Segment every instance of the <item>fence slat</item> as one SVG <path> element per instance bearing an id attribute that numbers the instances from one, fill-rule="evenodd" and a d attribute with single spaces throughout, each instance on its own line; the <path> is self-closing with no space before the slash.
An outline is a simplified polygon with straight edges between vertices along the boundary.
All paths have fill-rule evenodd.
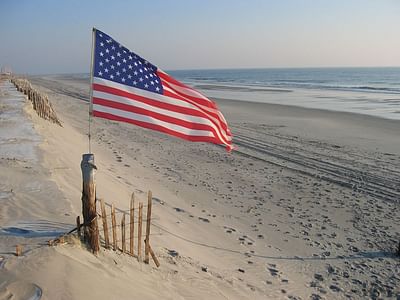
<path id="1" fill-rule="evenodd" d="M 151 247 L 149 243 L 148 245 L 150 254 L 153 260 L 157 267 L 160 267 L 160 264 Z"/>
<path id="2" fill-rule="evenodd" d="M 105 248 L 108 249 L 109 249 L 109 238 L 108 227 L 107 218 L 104 201 L 103 199 L 100 199 L 101 207 L 102 219 L 104 235 L 105 244 Z"/>
<path id="3" fill-rule="evenodd" d="M 143 204 L 141 201 L 139 204 L 139 211 L 138 228 L 138 261 L 141 261 L 141 257 L 142 249 L 141 243 L 142 237 L 142 218 Z"/>
<path id="4" fill-rule="evenodd" d="M 115 209 L 114 203 L 113 205 L 112 203 L 111 211 L 112 223 L 113 241 L 113 250 L 116 251 L 117 249 L 117 244 L 116 227 Z"/>
<path id="5" fill-rule="evenodd" d="M 80 216 L 77 216 L 76 220 L 77 230 L 78 237 L 81 238 L 81 227 L 80 220 Z"/>
<path id="6" fill-rule="evenodd" d="M 130 253 L 133 257 L 134 253 L 134 201 L 134 193 L 132 193 L 130 207 Z"/>
<path id="7" fill-rule="evenodd" d="M 146 224 L 146 231 L 145 250 L 145 257 L 144 262 L 148 264 L 149 262 L 149 247 L 150 239 L 149 241 L 150 235 L 151 218 L 152 204 L 152 192 L 150 191 L 148 191 L 148 203 L 147 207 Z"/>
<path id="8" fill-rule="evenodd" d="M 126 251 L 125 234 L 125 213 L 122 214 L 121 224 L 121 228 L 122 244 L 122 252 L 125 253 Z"/>

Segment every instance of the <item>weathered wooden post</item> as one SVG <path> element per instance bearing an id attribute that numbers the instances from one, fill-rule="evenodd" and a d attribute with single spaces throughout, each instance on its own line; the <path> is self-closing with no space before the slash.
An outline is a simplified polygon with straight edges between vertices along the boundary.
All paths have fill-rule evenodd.
<path id="1" fill-rule="evenodd" d="M 95 171 L 97 168 L 94 163 L 94 154 L 83 154 L 81 164 L 82 176 L 83 180 L 82 199 L 83 224 L 84 228 L 84 235 L 85 241 L 89 242 L 90 247 L 95 255 L 99 250 L 99 239 L 97 219 L 96 204 L 95 174 Z"/>

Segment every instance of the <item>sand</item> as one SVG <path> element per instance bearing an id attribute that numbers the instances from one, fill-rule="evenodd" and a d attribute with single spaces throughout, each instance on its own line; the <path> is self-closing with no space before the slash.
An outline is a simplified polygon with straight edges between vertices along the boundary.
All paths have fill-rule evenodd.
<path id="1" fill-rule="evenodd" d="M 0 254 L 3 258 L 0 264 L 0 299 L 8 299 L 12 293 L 20 300 L 27 295 L 41 295 L 42 299 L 130 299 L 137 297 L 148 299 L 294 299 L 400 298 L 400 260 L 393 255 L 400 239 L 399 189 L 400 169 L 400 141 L 398 137 L 400 122 L 360 115 L 279 105 L 216 99 L 233 130 L 237 150 L 228 155 L 222 147 L 208 144 L 191 143 L 156 132 L 121 123 L 94 118 L 92 125 L 93 149 L 97 167 L 97 197 L 122 209 L 128 208 L 130 196 L 133 191 L 139 201 L 146 201 L 146 190 L 152 190 L 154 198 L 151 243 L 162 265 L 158 269 L 152 264 L 146 265 L 129 256 L 103 249 L 97 257 L 86 250 L 75 237 L 71 237 L 63 244 L 55 247 L 41 246 L 49 239 L 74 227 L 76 216 L 81 212 L 81 155 L 88 151 L 87 134 L 88 82 L 65 76 L 44 76 L 31 78 L 34 85 L 48 94 L 64 127 L 51 124 L 37 117 L 27 102 L 21 102 L 21 96 L 5 83 L 0 86 L 1 128 L 13 128 L 13 124 L 6 124 L 7 98 L 19 99 L 18 120 L 33 131 L 18 130 L 12 142 L 8 136 L 1 140 L 2 146 L 14 144 L 28 149 L 19 156 L 16 151 L 0 152 L 0 202 Z M 16 243 L 24 243 L 24 256 L 15 258 L 13 252 Z M 266 97 L 274 97 L 274 92 L 266 92 Z"/>

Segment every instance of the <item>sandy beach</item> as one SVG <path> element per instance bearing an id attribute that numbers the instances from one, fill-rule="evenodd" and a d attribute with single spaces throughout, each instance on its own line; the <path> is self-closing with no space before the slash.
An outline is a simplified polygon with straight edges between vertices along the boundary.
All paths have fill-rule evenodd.
<path id="1" fill-rule="evenodd" d="M 222 97 L 215 100 L 231 126 L 236 150 L 229 154 L 220 146 L 200 143 L 191 143 L 159 133 L 127 124 L 94 118 L 92 125 L 92 148 L 98 169 L 96 176 L 97 197 L 122 209 L 128 209 L 132 191 L 141 202 L 146 200 L 148 189 L 154 193 L 152 246 L 161 264 L 160 268 L 144 264 L 129 256 L 102 248 L 98 256 L 91 255 L 73 235 L 65 243 L 54 247 L 47 246 L 46 241 L 74 228 L 76 216 L 81 214 L 81 155 L 88 152 L 87 139 L 89 82 L 66 75 L 54 76 L 34 76 L 29 79 L 35 87 L 48 95 L 62 123 L 62 128 L 39 118 L 25 99 L 10 83 L 2 81 L 0 87 L 0 299 L 239 299 L 398 299 L 400 295 L 400 260 L 395 254 L 400 238 L 399 188 L 400 172 L 400 121 L 355 114 L 272 104 L 247 102 Z M 24 244 L 23 256 L 15 257 L 15 244 Z M 274 97 L 275 93 L 267 90 L 264 97 Z"/>

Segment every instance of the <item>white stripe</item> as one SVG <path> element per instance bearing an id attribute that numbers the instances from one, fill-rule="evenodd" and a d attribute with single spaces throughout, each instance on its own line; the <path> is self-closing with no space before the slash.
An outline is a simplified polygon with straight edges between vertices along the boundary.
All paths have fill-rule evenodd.
<path id="1" fill-rule="evenodd" d="M 150 124 L 154 124 L 174 131 L 180 133 L 190 136 L 199 136 L 214 137 L 213 132 L 209 131 L 201 130 L 191 129 L 167 122 L 162 121 L 148 116 L 134 113 L 125 111 L 96 104 L 93 104 L 93 110 L 99 112 L 108 113 L 116 116 L 138 121 L 145 122 Z"/>
<path id="2" fill-rule="evenodd" d="M 209 119 L 188 114 L 180 113 L 150 105 L 145 103 L 128 98 L 123 97 L 112 94 L 107 93 L 94 90 L 93 93 L 93 97 L 111 101 L 114 102 L 144 109 L 158 113 L 167 116 L 172 117 L 189 122 L 194 123 L 202 124 L 206 125 L 211 126 L 216 130 L 218 130 L 214 124 Z"/>

